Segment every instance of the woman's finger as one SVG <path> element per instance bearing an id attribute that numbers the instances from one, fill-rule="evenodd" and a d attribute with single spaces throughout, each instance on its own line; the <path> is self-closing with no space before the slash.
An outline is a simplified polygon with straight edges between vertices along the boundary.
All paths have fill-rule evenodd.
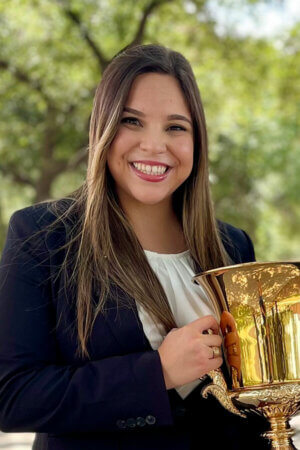
<path id="1" fill-rule="evenodd" d="M 211 335 L 201 335 L 199 338 L 202 343 L 209 347 L 216 346 L 220 347 L 222 344 L 222 340 L 221 336 L 213 334 Z"/>
<path id="2" fill-rule="evenodd" d="M 209 371 L 218 369 L 222 365 L 223 361 L 223 358 L 221 357 L 214 357 L 216 358 L 211 358 L 208 363 L 208 370 L 206 371 L 210 372 Z"/>
<path id="3" fill-rule="evenodd" d="M 207 316 L 204 316 L 188 324 L 187 327 L 190 327 L 202 333 L 209 330 L 209 329 L 213 331 L 213 334 L 218 334 L 219 332 L 219 325 L 215 318 L 211 315 Z"/>

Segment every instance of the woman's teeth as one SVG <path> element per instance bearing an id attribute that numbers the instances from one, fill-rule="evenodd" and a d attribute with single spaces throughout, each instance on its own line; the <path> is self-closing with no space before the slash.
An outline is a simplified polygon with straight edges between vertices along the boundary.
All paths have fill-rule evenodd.
<path id="1" fill-rule="evenodd" d="M 138 170 L 146 174 L 151 175 L 160 175 L 166 172 L 166 171 L 168 167 L 164 166 L 160 166 L 146 165 L 141 163 L 137 163 L 133 162 L 133 166 Z"/>

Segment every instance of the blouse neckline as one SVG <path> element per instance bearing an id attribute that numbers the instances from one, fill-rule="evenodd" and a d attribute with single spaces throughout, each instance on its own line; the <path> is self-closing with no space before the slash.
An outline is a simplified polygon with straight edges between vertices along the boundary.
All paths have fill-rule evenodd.
<path id="1" fill-rule="evenodd" d="M 178 253 L 160 253 L 152 251 L 146 250 L 144 249 L 145 254 L 150 257 L 154 257 L 158 259 L 179 259 L 188 255 L 190 251 L 188 250 Z"/>

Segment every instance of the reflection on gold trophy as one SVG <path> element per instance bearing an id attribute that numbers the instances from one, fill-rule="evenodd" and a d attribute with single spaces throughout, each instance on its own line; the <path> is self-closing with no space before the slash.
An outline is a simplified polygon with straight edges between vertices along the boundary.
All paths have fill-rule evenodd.
<path id="1" fill-rule="evenodd" d="M 202 287 L 213 304 L 224 336 L 225 352 L 225 359 L 231 374 L 231 387 L 227 385 L 220 369 L 209 373 L 213 382 L 204 388 L 202 394 L 206 397 L 208 393 L 212 394 L 231 412 L 246 417 L 247 410 L 254 410 L 266 416 L 270 423 L 270 431 L 264 435 L 272 441 L 272 448 L 285 450 L 294 448 L 291 439 L 293 432 L 288 423 L 289 418 L 298 411 L 300 404 L 300 262 L 290 262 L 258 263 L 255 262 L 220 268 L 201 273 L 194 277 L 193 281 Z"/>

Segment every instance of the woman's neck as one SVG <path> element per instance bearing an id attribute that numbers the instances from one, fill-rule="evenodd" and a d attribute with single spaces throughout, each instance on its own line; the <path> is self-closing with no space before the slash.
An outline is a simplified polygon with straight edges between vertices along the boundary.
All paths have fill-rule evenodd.
<path id="1" fill-rule="evenodd" d="M 140 204 L 131 208 L 126 205 L 126 208 L 123 208 L 135 232 L 140 243 L 144 249 L 160 253 L 178 253 L 187 249 L 182 229 L 177 217 L 173 210 L 171 202 L 167 204 L 148 205 Z"/>

